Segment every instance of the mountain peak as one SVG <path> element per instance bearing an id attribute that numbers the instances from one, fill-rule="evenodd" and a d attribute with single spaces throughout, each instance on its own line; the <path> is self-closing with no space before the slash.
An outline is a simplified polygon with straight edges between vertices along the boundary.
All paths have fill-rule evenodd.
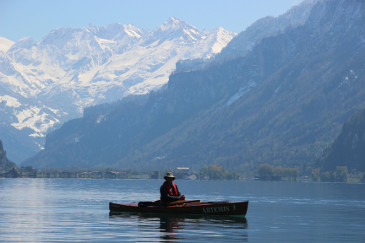
<path id="1" fill-rule="evenodd" d="M 153 42 L 154 41 L 158 39 L 166 40 L 179 39 L 183 39 L 188 42 L 192 41 L 196 41 L 202 38 L 203 33 L 195 27 L 190 25 L 189 24 L 174 17 L 171 17 L 168 19 L 161 25 L 149 33 L 149 34 L 147 38 L 147 43 Z"/>
<path id="2" fill-rule="evenodd" d="M 185 22 L 178 19 L 174 17 L 170 17 L 169 19 L 165 21 L 162 25 L 157 28 L 158 29 L 159 29 L 162 31 L 174 31 L 179 29 L 183 29 L 187 27 L 188 28 L 194 28 L 195 30 L 195 27 L 191 26 Z"/>

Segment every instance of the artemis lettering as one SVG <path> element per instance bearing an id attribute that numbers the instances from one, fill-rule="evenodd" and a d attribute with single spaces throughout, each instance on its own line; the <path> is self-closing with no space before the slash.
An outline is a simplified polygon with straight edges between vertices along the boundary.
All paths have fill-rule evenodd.
<path id="1" fill-rule="evenodd" d="M 210 207 L 204 208 L 202 209 L 203 213 L 207 214 L 212 213 L 218 213 L 229 212 L 230 210 L 231 209 L 227 206 L 224 206 L 220 207 Z"/>

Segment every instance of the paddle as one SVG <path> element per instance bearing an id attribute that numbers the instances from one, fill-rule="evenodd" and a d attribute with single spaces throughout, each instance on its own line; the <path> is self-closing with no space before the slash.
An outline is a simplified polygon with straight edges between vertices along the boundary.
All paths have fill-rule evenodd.
<path id="1" fill-rule="evenodd" d="M 183 204 L 199 203 L 201 201 L 199 200 L 179 200 L 177 201 L 171 202 L 166 205 L 167 206 L 171 206 Z M 139 208 L 140 207 L 143 207 L 158 206 L 160 202 L 160 200 L 155 200 L 157 201 L 142 201 L 138 203 Z"/>
<path id="2" fill-rule="evenodd" d="M 169 206 L 170 206 L 182 204 L 195 203 L 200 202 L 200 200 L 179 200 L 177 201 L 171 202 L 166 205 Z"/>

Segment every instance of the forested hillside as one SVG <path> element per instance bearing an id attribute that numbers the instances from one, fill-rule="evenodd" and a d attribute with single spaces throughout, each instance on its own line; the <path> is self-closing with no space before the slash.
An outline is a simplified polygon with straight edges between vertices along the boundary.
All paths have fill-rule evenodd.
<path id="1" fill-rule="evenodd" d="M 323 166 L 322 171 L 335 171 L 337 166 L 346 166 L 349 171 L 355 170 L 365 172 L 365 109 L 357 112 L 344 124 L 342 131 L 329 149 L 324 155 L 322 162 Z"/>

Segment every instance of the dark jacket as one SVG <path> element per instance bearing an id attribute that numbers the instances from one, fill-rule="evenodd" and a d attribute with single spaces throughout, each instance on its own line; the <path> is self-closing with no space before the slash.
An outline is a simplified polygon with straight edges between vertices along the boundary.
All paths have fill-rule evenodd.
<path id="1" fill-rule="evenodd" d="M 170 194 L 168 189 L 164 182 L 164 184 L 160 187 L 160 196 L 161 204 L 163 205 L 167 203 L 179 200 L 181 194 L 176 184 L 175 185 L 175 186 L 177 190 L 177 196 L 176 193 L 175 194 L 174 190 L 172 190 L 173 194 L 172 192 L 173 195 Z"/>

